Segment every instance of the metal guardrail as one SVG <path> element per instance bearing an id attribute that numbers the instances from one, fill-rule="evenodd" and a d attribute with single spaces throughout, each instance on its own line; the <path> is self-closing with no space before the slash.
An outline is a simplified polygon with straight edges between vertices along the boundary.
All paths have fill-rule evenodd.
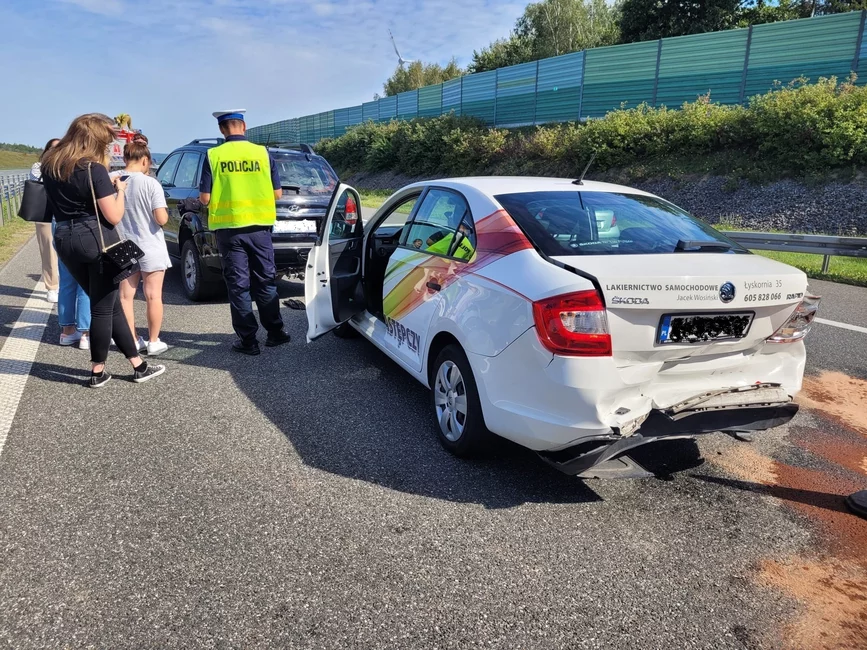
<path id="1" fill-rule="evenodd" d="M 827 273 L 831 256 L 840 256 L 862 258 L 867 258 L 867 237 L 853 237 L 776 233 L 733 231 L 727 231 L 725 235 L 747 248 L 753 249 L 818 254 L 823 255 L 822 273 Z"/>
<path id="2" fill-rule="evenodd" d="M 5 225 L 15 218 L 17 218 L 18 209 L 20 208 L 24 187 L 24 182 L 28 177 L 28 171 L 2 171 L 0 174 L 0 225 Z"/>

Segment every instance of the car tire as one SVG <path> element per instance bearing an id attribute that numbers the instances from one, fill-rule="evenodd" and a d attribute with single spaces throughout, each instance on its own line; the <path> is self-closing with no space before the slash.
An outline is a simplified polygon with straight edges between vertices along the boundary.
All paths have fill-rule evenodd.
<path id="1" fill-rule="evenodd" d="M 188 239 L 182 247 L 181 264 L 182 283 L 187 298 L 194 302 L 204 301 L 217 295 L 221 288 L 217 282 L 206 279 L 204 266 L 202 262 L 197 248 L 193 239 Z"/>
<path id="2" fill-rule="evenodd" d="M 360 336 L 359 332 L 349 325 L 349 323 L 342 323 L 333 330 L 333 334 L 337 337 L 343 339 L 352 339 L 357 338 Z"/>
<path id="3" fill-rule="evenodd" d="M 432 409 L 439 441 L 446 450 L 459 457 L 472 457 L 482 451 L 490 440 L 490 434 L 485 425 L 477 387 L 468 359 L 462 349 L 457 344 L 450 344 L 443 348 L 437 356 L 431 370 L 430 380 Z"/>

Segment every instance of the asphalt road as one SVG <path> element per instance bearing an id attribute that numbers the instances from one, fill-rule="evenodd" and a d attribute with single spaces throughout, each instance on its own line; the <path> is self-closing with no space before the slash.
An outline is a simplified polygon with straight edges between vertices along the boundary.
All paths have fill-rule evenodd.
<path id="1" fill-rule="evenodd" d="M 166 287 L 164 378 L 135 386 L 119 352 L 108 359 L 116 379 L 103 391 L 86 390 L 87 354 L 59 346 L 56 316 L 49 321 L 0 458 L 0 648 L 701 648 L 810 647 L 811 614 L 817 606 L 784 579 L 807 564 L 862 570 L 828 517 L 867 539 L 867 526 L 843 510 L 840 494 L 867 480 L 856 453 L 867 455 L 867 428 L 828 408 L 804 409 L 793 424 L 746 443 L 721 435 L 660 445 L 639 459 L 660 475 L 658 479 L 583 481 L 557 474 L 526 451 L 504 442 L 482 461 L 460 461 L 442 451 L 435 438 L 425 390 L 364 340 L 323 339 L 306 345 L 304 311 L 282 311 L 294 342 L 254 358 L 232 355 L 228 305 L 221 303 L 191 305 L 183 298 L 176 265 Z M 867 380 L 867 335 L 820 324 L 810 338 L 810 375 Z M 33 241 L 0 272 L 0 347 L 30 296 L 39 268 Z M 816 282 L 813 287 L 826 295 L 823 317 L 867 326 L 867 290 Z M 851 445 L 844 458 L 818 448 L 810 431 Z M 841 625 L 822 638 L 847 642 L 867 639 Z M 797 486 L 781 468 L 830 477 Z M 281 282 L 282 296 L 301 294 L 300 285 Z"/>

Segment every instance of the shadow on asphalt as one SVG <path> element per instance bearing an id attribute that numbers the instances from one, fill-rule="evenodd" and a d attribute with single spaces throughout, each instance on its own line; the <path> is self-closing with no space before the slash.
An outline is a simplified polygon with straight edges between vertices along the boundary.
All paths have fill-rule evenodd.
<path id="1" fill-rule="evenodd" d="M 190 307 L 195 305 L 186 297 L 181 284 L 180 273 L 180 262 L 172 257 L 173 267 L 166 273 L 163 301 L 165 305 L 183 306 Z M 281 300 L 286 298 L 302 296 L 304 292 L 303 283 L 289 281 L 281 278 L 277 283 L 278 294 Z M 228 297 L 225 291 L 221 291 L 213 298 L 196 304 L 206 305 L 211 304 L 228 304 Z M 141 285 L 137 293 L 137 298 L 144 299 Z"/>
<path id="2" fill-rule="evenodd" d="M 753 493 L 770 496 L 786 501 L 808 505 L 834 512 L 849 513 L 841 495 L 818 491 L 791 488 L 775 485 L 768 485 L 752 482 L 698 474 L 692 474 L 693 478 L 706 482 Z"/>
<path id="3" fill-rule="evenodd" d="M 284 434 L 306 465 L 347 478 L 370 482 L 393 490 L 455 502 L 477 503 L 491 509 L 512 507 L 528 502 L 551 503 L 577 503 L 601 501 L 592 484 L 560 473 L 542 462 L 533 452 L 498 437 L 485 457 L 472 460 L 456 459 L 439 446 L 429 401 L 429 392 L 366 340 L 327 336 L 308 346 L 305 341 L 306 313 L 284 309 L 282 314 L 294 341 L 275 349 L 264 348 L 260 357 L 249 357 L 231 352 L 232 335 L 163 331 L 160 337 L 172 347 L 160 359 L 179 364 L 178 373 L 185 364 L 227 372 L 244 395 Z M 676 440 L 633 452 L 633 457 L 651 471 L 664 478 L 702 463 L 696 444 L 689 440 Z M 83 383 L 87 372 L 36 362 L 33 374 L 64 383 Z M 168 275 L 164 292 L 167 303 L 188 305 L 181 289 L 178 273 Z M 298 294 L 300 284 L 280 282 L 281 298 Z M 45 336 L 55 336 L 56 320 Z M 229 308 L 225 305 L 225 320 L 229 321 Z"/>

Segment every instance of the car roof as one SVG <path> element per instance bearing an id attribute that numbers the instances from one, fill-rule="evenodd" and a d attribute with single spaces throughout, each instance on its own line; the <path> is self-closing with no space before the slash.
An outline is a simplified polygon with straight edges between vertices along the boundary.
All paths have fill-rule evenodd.
<path id="1" fill-rule="evenodd" d="M 223 143 L 221 139 L 214 138 L 202 140 L 213 140 L 207 141 L 194 140 L 189 143 L 176 148 L 171 153 L 179 151 L 206 151 Z M 274 152 L 302 157 L 310 156 L 322 159 L 320 155 L 314 152 L 308 153 L 300 150 L 277 147 L 265 146 L 269 152 Z"/>
<path id="2" fill-rule="evenodd" d="M 415 183 L 408 187 L 434 185 L 460 190 L 471 188 L 490 196 L 505 194 L 540 191 L 574 191 L 578 190 L 586 192 L 613 192 L 645 195 L 650 196 L 655 196 L 640 189 L 615 184 L 588 180 L 584 180 L 580 186 L 575 185 L 572 178 L 560 178 L 521 176 L 481 176 L 473 177 L 446 178 Z"/>

